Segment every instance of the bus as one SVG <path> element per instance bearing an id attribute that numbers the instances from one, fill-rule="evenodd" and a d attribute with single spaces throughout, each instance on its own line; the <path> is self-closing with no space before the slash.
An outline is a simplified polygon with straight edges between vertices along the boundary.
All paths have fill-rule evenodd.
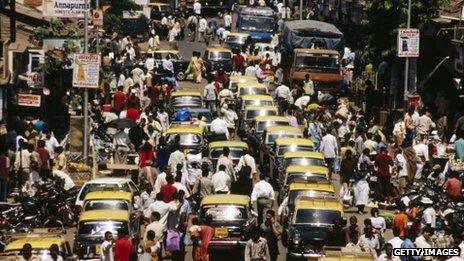
<path id="1" fill-rule="evenodd" d="M 272 38 L 272 34 L 274 30 L 276 23 L 276 14 L 271 8 L 267 7 L 246 7 L 240 9 L 238 13 L 236 28 L 238 32 L 243 33 L 249 33 L 253 42 L 270 42 Z"/>

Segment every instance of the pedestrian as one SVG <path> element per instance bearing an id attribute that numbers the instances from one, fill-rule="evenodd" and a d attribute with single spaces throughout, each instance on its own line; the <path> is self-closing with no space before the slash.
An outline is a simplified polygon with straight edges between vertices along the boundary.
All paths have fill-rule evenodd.
<path id="1" fill-rule="evenodd" d="M 49 248 L 50 256 L 50 260 L 53 261 L 63 261 L 63 257 L 60 254 L 60 250 L 58 245 L 56 244 L 52 244 Z M 45 261 L 48 259 L 43 259 L 41 260 Z"/>
<path id="2" fill-rule="evenodd" d="M 271 184 L 266 181 L 266 177 L 264 173 L 260 173 L 260 181 L 255 184 L 250 198 L 254 208 L 258 214 L 258 224 L 261 224 L 263 220 L 263 216 L 265 215 L 266 211 L 272 208 L 273 203 L 275 199 L 275 195 L 274 190 Z"/>
<path id="3" fill-rule="evenodd" d="M 195 57 L 192 60 L 192 66 L 193 76 L 194 82 L 199 83 L 201 83 L 202 79 L 202 73 L 204 69 L 204 65 L 203 60 L 201 57 L 200 53 L 197 52 Z"/>
<path id="4" fill-rule="evenodd" d="M 165 232 L 166 228 L 160 221 L 161 217 L 160 213 L 156 211 L 153 211 L 151 215 L 151 223 L 146 226 L 145 231 L 143 238 L 143 240 L 147 240 L 148 238 L 148 233 L 151 231 L 155 233 L 154 241 L 158 242 L 162 242 L 163 240 L 163 233 Z"/>
<path id="5" fill-rule="evenodd" d="M 251 232 L 251 237 L 247 242 L 245 247 L 244 260 L 247 261 L 261 261 L 268 260 L 269 258 L 269 250 L 268 246 L 267 241 L 266 239 L 260 236 L 260 233 L 258 229 L 253 229 Z"/>
<path id="6" fill-rule="evenodd" d="M 159 257 L 161 249 L 160 241 L 156 240 L 156 234 L 153 230 L 149 230 L 146 235 L 146 239 L 144 239 L 140 245 L 143 254 L 137 259 L 140 261 L 155 261 L 159 260 Z"/>
<path id="7" fill-rule="evenodd" d="M 101 251 L 100 256 L 100 260 L 105 261 L 112 261 L 114 260 L 113 247 L 114 249 L 113 240 L 114 240 L 113 237 L 112 232 L 108 231 L 106 231 L 104 235 L 104 240 L 100 247 Z"/>
<path id="8" fill-rule="evenodd" d="M 144 217 L 148 220 L 153 212 L 158 212 L 160 215 L 160 222 L 166 229 L 167 225 L 167 220 L 169 213 L 170 212 L 175 211 L 177 210 L 177 206 L 175 204 L 171 204 L 164 202 L 164 198 L 163 193 L 161 193 L 161 192 L 156 195 L 156 199 L 155 200 L 144 212 Z"/>
<path id="9" fill-rule="evenodd" d="M 359 171 L 356 177 L 355 181 L 353 185 L 353 189 L 355 201 L 354 203 L 358 209 L 358 213 L 360 214 L 364 214 L 364 209 L 367 204 L 368 204 L 370 188 L 369 189 L 369 184 L 367 180 L 369 176 L 368 172 L 363 171 Z"/>
<path id="10" fill-rule="evenodd" d="M 351 184 L 351 180 L 354 179 L 354 174 L 357 167 L 357 161 L 353 154 L 354 153 L 350 150 L 346 150 L 344 157 L 341 162 L 340 169 L 340 180 L 341 184 L 345 183 L 349 185 Z"/>
<path id="11" fill-rule="evenodd" d="M 232 181 L 230 175 L 226 173 L 226 166 L 224 165 L 219 165 L 218 170 L 215 174 L 212 175 L 212 184 L 214 189 L 214 193 L 217 194 L 229 194 Z"/>
<path id="12" fill-rule="evenodd" d="M 25 244 L 24 244 L 20 252 L 21 257 L 20 255 L 18 258 L 19 261 L 37 261 L 39 260 L 37 256 L 33 254 L 32 253 L 32 245 L 28 243 L 27 243 Z"/>
<path id="13" fill-rule="evenodd" d="M 177 192 L 177 188 L 173 185 L 174 183 L 174 176 L 172 175 L 167 175 L 166 178 L 166 182 L 168 183 L 162 186 L 161 187 L 160 191 L 163 195 L 163 201 L 166 203 L 168 203 L 172 201 L 173 199 L 173 195 Z"/>
<path id="14" fill-rule="evenodd" d="M 215 114 L 215 118 L 211 123 L 210 128 L 210 132 L 214 134 L 215 134 L 216 137 L 212 137 L 216 140 L 229 140 L 230 136 L 227 124 L 216 112 Z"/>
<path id="15" fill-rule="evenodd" d="M 211 113 L 214 113 L 216 110 L 217 94 L 216 89 L 212 83 L 213 83 L 213 79 L 211 77 L 208 79 L 208 83 L 203 89 L 203 96 L 205 103 L 206 106 L 205 107 L 210 110 Z"/>
<path id="16" fill-rule="evenodd" d="M 400 258 L 396 256 L 393 256 L 393 251 L 394 247 L 389 243 L 388 242 L 385 246 L 385 253 L 380 255 L 377 259 L 377 261 L 400 261 Z"/>
<path id="17" fill-rule="evenodd" d="M 425 227 L 422 232 L 422 235 L 416 238 L 416 239 L 414 242 L 417 248 L 432 248 L 433 245 L 432 238 L 431 238 L 434 232 L 432 227 Z M 432 257 L 430 256 L 422 256 L 422 260 L 432 260 Z"/>
<path id="18" fill-rule="evenodd" d="M 459 202 L 462 198 L 462 182 L 459 176 L 459 172 L 455 171 L 452 171 L 443 186 L 443 187 L 446 191 L 448 198 L 455 202 Z"/>
<path id="19" fill-rule="evenodd" d="M 237 178 L 240 190 L 239 194 L 250 195 L 253 185 L 260 179 L 255 175 L 257 174 L 256 167 L 256 163 L 254 158 L 250 154 L 248 149 L 245 154 L 241 156 L 235 168 L 235 172 L 237 173 Z"/>
<path id="20" fill-rule="evenodd" d="M 434 229 L 436 228 L 436 221 L 438 208 L 438 204 L 434 204 L 434 202 L 428 198 L 424 197 L 423 197 L 421 201 L 422 204 L 425 209 L 423 210 L 422 214 L 422 218 L 421 222 L 424 227 L 430 227 Z"/>
<path id="21" fill-rule="evenodd" d="M 214 190 L 213 184 L 211 178 L 209 178 L 210 172 L 209 168 L 207 164 L 202 164 L 202 174 L 201 178 L 196 181 L 193 187 L 191 194 L 193 197 L 194 202 L 198 207 L 200 203 L 202 198 L 208 195 L 209 195 L 213 194 Z"/>
<path id="22" fill-rule="evenodd" d="M 274 210 L 270 209 L 266 211 L 266 218 L 264 222 L 260 225 L 260 228 L 264 238 L 266 239 L 269 252 L 270 258 L 271 261 L 276 261 L 278 257 L 279 253 L 278 243 L 279 237 L 282 233 L 282 229 L 281 225 L 277 222 L 275 218 L 275 214 Z"/>
<path id="23" fill-rule="evenodd" d="M 381 202 L 385 201 L 387 197 L 391 196 L 391 178 L 390 167 L 393 166 L 393 161 L 391 157 L 387 153 L 386 147 L 382 147 L 379 154 L 375 157 L 375 165 L 377 168 L 377 190 L 376 192 L 378 201 Z"/>
<path id="24" fill-rule="evenodd" d="M 179 144 L 175 144 L 174 147 L 174 152 L 171 153 L 169 157 L 168 164 L 169 165 L 171 170 L 176 170 L 178 165 L 180 164 L 184 170 L 185 166 L 186 168 L 187 160 L 185 155 L 181 150 L 181 148 Z"/>
<path id="25" fill-rule="evenodd" d="M 373 233 L 373 228 L 371 224 L 368 224 L 364 229 L 364 234 L 360 236 L 358 244 L 361 247 L 370 249 L 373 254 L 374 258 L 377 258 L 378 254 L 380 250 L 380 243 L 379 239 L 377 235 Z"/>
<path id="26" fill-rule="evenodd" d="M 213 220 L 213 218 L 211 215 L 207 215 L 204 220 L 204 224 L 200 226 L 198 233 L 199 244 L 195 249 L 193 260 L 196 261 L 208 261 L 210 260 L 209 253 L 209 246 L 210 242 L 214 235 L 214 228 L 210 227 Z"/>
<path id="27" fill-rule="evenodd" d="M 194 13 L 196 16 L 200 16 L 201 14 L 202 5 L 201 4 L 198 0 L 195 0 L 194 4 L 193 5 L 193 9 Z"/>
<path id="28" fill-rule="evenodd" d="M 332 130 L 333 129 L 330 128 L 326 129 L 325 134 L 322 138 L 319 150 L 324 154 L 324 158 L 327 165 L 329 169 L 329 180 L 331 180 L 334 169 L 335 158 L 338 157 L 339 150 L 337 138 L 333 135 L 331 134 Z"/>
<path id="29" fill-rule="evenodd" d="M 205 17 L 201 17 L 198 23 L 198 34 L 199 32 L 198 38 L 198 42 L 206 42 L 206 37 L 205 39 L 206 33 L 206 32 L 208 29 L 208 23 Z"/>
<path id="30" fill-rule="evenodd" d="M 225 30 L 230 31 L 231 31 L 232 21 L 232 17 L 230 13 L 231 12 L 226 12 L 224 16 L 224 24 Z"/>
<path id="31" fill-rule="evenodd" d="M 235 136 L 235 125 L 237 120 L 238 122 L 238 116 L 236 112 L 234 111 L 232 107 L 227 105 L 228 104 L 223 104 L 221 110 L 221 112 L 223 116 L 223 120 L 226 122 L 229 134 L 232 140 Z"/>

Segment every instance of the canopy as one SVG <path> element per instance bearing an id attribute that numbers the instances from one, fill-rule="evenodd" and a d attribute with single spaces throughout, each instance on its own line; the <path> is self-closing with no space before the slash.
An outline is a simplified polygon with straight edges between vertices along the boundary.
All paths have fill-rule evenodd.
<path id="1" fill-rule="evenodd" d="M 339 51 L 343 51 L 344 47 L 344 40 L 343 33 L 332 24 L 313 20 L 297 20 L 295 21 L 287 21 L 284 23 L 284 27 L 282 31 L 282 45 L 285 52 L 290 53 L 295 48 L 310 48 L 313 44 L 317 47 L 324 49 L 330 49 Z"/>

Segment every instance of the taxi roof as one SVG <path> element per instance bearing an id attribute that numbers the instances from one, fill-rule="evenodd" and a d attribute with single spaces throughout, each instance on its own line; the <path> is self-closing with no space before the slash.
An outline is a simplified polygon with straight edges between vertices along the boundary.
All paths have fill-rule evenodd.
<path id="1" fill-rule="evenodd" d="M 234 204 L 238 205 L 247 206 L 249 205 L 250 199 L 249 197 L 244 195 L 228 194 L 229 195 L 223 194 L 220 194 L 216 195 L 210 195 L 206 196 L 202 199 L 201 203 L 202 207 L 203 205 L 224 204 Z"/>
<path id="2" fill-rule="evenodd" d="M 95 200 L 123 200 L 131 202 L 132 200 L 132 195 L 130 192 L 118 191 L 95 191 L 93 192 L 89 192 L 85 197 L 84 201 Z"/>
<path id="3" fill-rule="evenodd" d="M 340 199 L 332 198 L 322 198 L 324 199 L 316 198 L 312 198 L 304 197 L 302 198 L 298 198 L 295 202 L 295 209 L 321 209 L 338 211 L 343 212 L 343 204 L 338 200 Z"/>
<path id="4" fill-rule="evenodd" d="M 269 95 L 244 95 L 240 97 L 242 98 L 240 99 L 245 100 L 256 100 L 269 101 L 273 101 L 273 98 Z"/>
<path id="5" fill-rule="evenodd" d="M 249 105 L 245 107 L 245 111 L 249 111 L 262 110 L 274 111 L 278 111 L 278 108 L 275 106 L 265 106 L 253 105 Z"/>
<path id="6" fill-rule="evenodd" d="M 235 147 L 244 148 L 248 149 L 248 144 L 244 142 L 240 141 L 216 141 L 209 143 L 209 149 L 214 148 L 231 147 Z"/>
<path id="7" fill-rule="evenodd" d="M 209 52 L 227 52 L 231 53 L 231 50 L 228 48 L 222 47 L 224 46 L 216 45 L 211 45 L 209 46 L 208 46 L 206 50 Z"/>
<path id="8" fill-rule="evenodd" d="M 83 221 L 96 221 L 107 220 L 124 221 L 128 221 L 129 219 L 129 212 L 124 210 L 88 210 L 90 211 L 85 211 L 81 213 L 79 220 L 80 222 Z"/>
<path id="9" fill-rule="evenodd" d="M 231 35 L 232 36 L 249 37 L 251 35 L 247 33 L 233 32 L 229 32 L 231 33 L 227 34 L 227 36 Z"/>
<path id="10" fill-rule="evenodd" d="M 266 89 L 267 89 L 266 85 L 263 84 L 256 81 L 251 81 L 249 82 L 242 82 L 237 84 L 237 87 L 238 89 L 247 88 Z"/>
<path id="11" fill-rule="evenodd" d="M 319 152 L 307 151 L 295 151 L 293 152 L 288 152 L 284 153 L 284 158 L 314 158 L 323 160 L 324 159 L 324 155 L 323 154 Z"/>
<path id="12" fill-rule="evenodd" d="M 171 93 L 171 97 L 189 96 L 195 96 L 202 97 L 202 96 L 200 92 L 192 91 L 176 91 Z"/>
<path id="13" fill-rule="evenodd" d="M 329 171 L 329 170 L 327 167 L 323 166 L 317 166 L 311 165 L 307 166 L 295 165 L 291 165 L 286 168 L 286 173 L 306 173 L 323 174 L 328 175 Z"/>
<path id="14" fill-rule="evenodd" d="M 249 82 L 253 81 L 257 82 L 258 81 L 256 77 L 254 76 L 235 75 L 231 76 L 230 76 L 229 80 L 235 82 L 240 81 L 244 81 Z"/>
<path id="15" fill-rule="evenodd" d="M 314 143 L 310 140 L 306 138 L 277 138 L 275 141 L 275 143 L 279 146 L 292 145 L 309 146 L 313 147 L 314 145 Z"/>
<path id="16" fill-rule="evenodd" d="M 281 133 L 279 132 L 291 133 L 302 134 L 303 132 L 300 128 L 292 126 L 269 126 L 265 129 L 268 134 L 273 133 Z"/>
<path id="17" fill-rule="evenodd" d="M 17 251 L 22 249 L 24 244 L 28 243 L 31 244 L 33 250 L 36 249 L 49 249 L 52 244 L 57 244 L 58 246 L 64 241 L 66 241 L 60 236 L 49 236 L 42 234 L 33 234 L 15 239 L 8 244 L 6 246 L 4 250 L 5 251 Z"/>
<path id="18" fill-rule="evenodd" d="M 326 182 L 320 183 L 322 182 L 298 182 L 298 181 L 290 184 L 289 189 L 290 191 L 295 190 L 314 190 L 319 191 L 330 192 L 335 193 L 335 189 L 332 183 Z"/>
<path id="19" fill-rule="evenodd" d="M 282 122 L 288 122 L 289 120 L 288 118 L 283 116 L 268 115 L 266 116 L 256 116 L 254 119 L 254 121 L 259 122 L 271 121 Z"/>
<path id="20" fill-rule="evenodd" d="M 192 125 L 188 124 L 190 125 L 176 125 L 171 127 L 167 130 L 166 134 L 187 134 L 189 133 L 201 135 L 203 133 L 203 129 L 198 125 Z"/>

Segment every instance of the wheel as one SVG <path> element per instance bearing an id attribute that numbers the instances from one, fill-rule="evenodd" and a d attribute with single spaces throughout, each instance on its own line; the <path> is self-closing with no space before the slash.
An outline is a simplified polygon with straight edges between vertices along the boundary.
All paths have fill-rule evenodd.
<path id="1" fill-rule="evenodd" d="M 179 71 L 178 73 L 177 71 L 176 78 L 178 81 L 182 81 L 185 80 L 186 76 L 184 72 L 183 71 Z"/>

